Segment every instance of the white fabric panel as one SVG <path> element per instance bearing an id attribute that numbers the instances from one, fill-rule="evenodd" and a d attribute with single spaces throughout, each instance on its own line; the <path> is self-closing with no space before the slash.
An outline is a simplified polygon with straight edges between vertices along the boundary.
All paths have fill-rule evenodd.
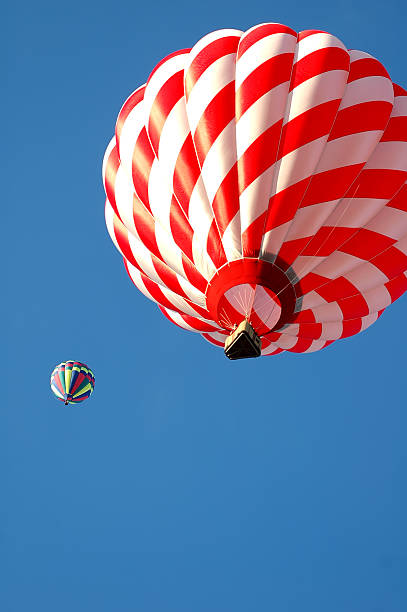
<path id="1" fill-rule="evenodd" d="M 289 109 L 289 116 L 286 117 L 285 123 L 299 116 L 308 110 L 327 102 L 340 99 L 348 75 L 348 71 L 338 70 L 333 70 L 317 75 L 308 79 L 302 83 L 296 86 L 294 90 L 290 92 L 287 102 Z M 338 89 L 338 82 L 342 84 Z"/>
<path id="2" fill-rule="evenodd" d="M 228 335 L 227 333 L 219 332 L 207 332 L 207 336 L 208 336 L 221 343 L 224 344 L 225 341 Z"/>
<path id="3" fill-rule="evenodd" d="M 322 172 L 355 164 L 365 164 L 369 157 L 380 140 L 383 132 L 379 130 L 372 130 L 344 136 L 330 141 L 326 144 L 323 156 L 317 166 L 316 173 Z"/>
<path id="4" fill-rule="evenodd" d="M 326 346 L 326 341 L 324 340 L 314 340 L 308 349 L 305 350 L 304 353 L 312 353 L 317 351 L 320 350 Z"/>
<path id="5" fill-rule="evenodd" d="M 189 299 L 194 303 L 202 307 L 206 307 L 206 300 L 205 295 L 192 285 L 189 281 L 182 277 L 178 277 L 181 287 Z"/>
<path id="6" fill-rule="evenodd" d="M 317 306 L 312 307 L 312 311 L 315 318 L 315 322 L 318 323 L 342 320 L 343 318 L 343 313 L 340 307 L 337 302 L 331 302 L 327 303 L 325 302 Z M 319 295 L 320 302 L 322 299 Z M 316 301 L 314 298 L 314 304 Z"/>
<path id="7" fill-rule="evenodd" d="M 290 225 L 289 229 L 286 235 L 285 241 L 298 239 L 306 237 L 311 237 L 315 235 L 325 220 L 335 208 L 337 204 L 337 200 L 324 202 L 298 209 L 295 217 L 293 221 Z"/>
<path id="8" fill-rule="evenodd" d="M 157 245 L 162 257 L 163 261 L 178 274 L 186 278 L 184 269 L 182 263 L 182 253 L 165 228 L 158 222 L 155 223 L 155 236 Z"/>
<path id="9" fill-rule="evenodd" d="M 163 260 L 173 270 L 182 277 L 186 278 L 185 272 L 182 263 L 182 252 L 174 241 L 171 233 L 170 228 L 165 228 L 161 223 L 161 210 L 159 215 L 156 216 L 155 231 L 156 242 Z M 126 169 L 120 165 L 117 173 L 115 187 L 116 202 L 120 215 L 129 231 L 135 236 L 139 238 L 134 222 L 132 214 L 133 210 L 133 196 L 130 187 L 130 179 L 126 180 Z M 189 287 L 193 290 L 192 285 L 188 282 Z M 139 202 L 139 206 L 143 205 Z"/>
<path id="10" fill-rule="evenodd" d="M 242 253 L 240 235 L 241 230 L 240 217 L 240 212 L 238 211 L 227 227 L 222 237 L 222 244 L 229 261 L 230 261 L 242 258 Z"/>
<path id="11" fill-rule="evenodd" d="M 184 70 L 186 75 L 194 60 L 199 54 L 202 51 L 212 43 L 218 40 L 218 39 L 233 36 L 240 38 L 244 32 L 240 30 L 234 29 L 221 29 L 210 33 L 201 38 L 192 48 L 189 53 L 187 61 L 186 61 Z"/>
<path id="12" fill-rule="evenodd" d="M 299 41 L 298 46 L 298 50 L 296 60 L 298 62 L 306 56 L 325 47 L 337 47 L 347 51 L 345 45 L 336 37 L 328 33 L 322 32 L 317 32 L 319 33 L 312 34 Z"/>
<path id="13" fill-rule="evenodd" d="M 383 285 L 388 282 L 388 277 L 373 264 L 369 262 L 363 262 L 362 264 L 348 271 L 345 276 L 347 280 L 353 284 L 363 294 L 371 289 L 380 285 Z"/>
<path id="14" fill-rule="evenodd" d="M 388 169 L 406 171 L 407 167 L 407 142 L 397 141 L 390 141 L 388 142 L 381 142 L 376 149 L 368 162 L 367 167 L 371 169 L 380 169 L 384 168 Z"/>
<path id="15" fill-rule="evenodd" d="M 316 291 L 311 291 L 305 294 L 303 298 L 302 310 L 314 309 L 322 305 L 328 304 Z"/>
<path id="16" fill-rule="evenodd" d="M 370 76 L 358 79 L 347 84 L 346 91 L 340 106 L 341 109 L 348 108 L 354 105 L 360 104 L 361 102 L 386 101 L 393 104 L 394 98 L 394 94 L 392 82 L 388 78 L 381 76 Z M 353 55 L 351 51 L 351 60 Z"/>
<path id="17" fill-rule="evenodd" d="M 407 96 L 396 96 L 394 105 L 392 113 L 392 117 L 402 117 L 407 116 Z"/>
<path id="18" fill-rule="evenodd" d="M 148 185 L 148 197 L 151 210 L 154 217 L 157 223 L 161 224 L 162 228 L 171 234 L 170 216 L 170 212 L 172 196 L 172 178 L 169 185 L 169 177 L 165 175 L 165 164 L 160 164 L 158 160 L 154 159 L 151 170 Z"/>
<path id="19" fill-rule="evenodd" d="M 271 329 L 272 329 L 279 319 L 281 314 L 281 307 L 261 285 L 257 285 L 255 289 L 254 300 L 252 305 L 252 309 L 263 322 Z"/>
<path id="20" fill-rule="evenodd" d="M 374 199 L 353 197 L 355 198 L 345 198 L 339 201 L 337 206 L 326 221 L 325 225 L 334 227 L 338 226 L 357 229 L 362 227 L 380 211 L 387 204 L 387 199 Z"/>
<path id="21" fill-rule="evenodd" d="M 324 261 L 325 257 L 318 256 L 304 256 L 300 255 L 295 261 L 292 265 L 292 270 L 297 277 L 300 280 L 306 276 L 310 272 L 314 270 L 320 263 Z"/>
<path id="22" fill-rule="evenodd" d="M 234 80 L 235 72 L 235 60 L 236 54 L 232 53 L 221 57 L 214 61 L 205 71 L 200 77 L 189 92 L 186 106 L 189 125 L 192 134 L 194 134 L 200 120 L 206 109 L 217 93 Z M 189 89 L 187 84 L 186 90 Z"/>
<path id="23" fill-rule="evenodd" d="M 240 203 L 241 223 L 241 228 L 242 234 L 251 224 L 251 223 L 267 210 L 269 202 L 270 192 L 274 169 L 274 165 L 273 165 L 255 179 L 241 194 L 239 198 Z"/>
<path id="24" fill-rule="evenodd" d="M 201 331 L 196 329 L 187 323 L 179 312 L 168 309 L 169 308 L 162 307 L 166 313 L 168 317 L 172 319 L 172 321 L 181 327 L 189 331 L 192 331 L 196 333 L 202 333 Z M 214 323 L 196 315 L 194 315 L 195 318 L 211 326 L 214 326 Z"/>
<path id="25" fill-rule="evenodd" d="M 166 287 L 161 285 L 160 289 L 165 296 L 171 303 L 174 307 L 174 309 L 180 310 L 186 314 L 193 316 L 198 317 L 198 315 L 196 311 L 189 302 Z M 129 273 L 133 281 L 134 281 L 138 288 L 140 288 L 138 283 L 141 283 L 144 288 L 144 290 L 141 289 L 145 295 L 154 301 L 156 301 L 154 297 L 149 293 L 144 284 L 139 271 L 131 264 L 127 262 Z"/>
<path id="26" fill-rule="evenodd" d="M 107 229 L 110 237 L 112 241 L 121 255 L 122 255 L 121 251 L 115 236 L 114 229 L 114 212 L 107 198 L 105 204 L 105 220 Z"/>
<path id="27" fill-rule="evenodd" d="M 202 240 L 199 236 L 208 236 L 214 217 L 212 209 L 211 209 L 201 175 L 200 175 L 193 189 L 189 202 L 188 217 L 190 224 L 194 232 L 192 245 L 194 260 L 198 260 L 200 256 Z M 203 271 L 207 266 L 204 277 L 210 279 L 216 270 L 209 258 L 203 256 L 201 262 L 201 267 Z"/>
<path id="28" fill-rule="evenodd" d="M 117 171 L 115 183 L 115 198 L 117 207 L 121 220 L 128 230 L 135 235 L 138 235 L 135 227 L 133 213 L 133 205 L 134 191 L 131 176 L 126 168 L 121 163 Z"/>
<path id="29" fill-rule="evenodd" d="M 299 324 L 293 323 L 294 324 L 289 324 L 284 326 L 283 334 L 288 334 L 289 336 L 293 336 L 298 337 L 299 332 L 300 328 Z"/>
<path id="30" fill-rule="evenodd" d="M 283 118 L 289 87 L 289 80 L 267 92 L 252 104 L 236 122 L 236 137 L 237 155 L 239 159 L 258 137 L 268 129 Z"/>
<path id="31" fill-rule="evenodd" d="M 211 204 L 222 182 L 230 170 L 236 162 L 235 129 L 235 122 L 233 119 L 219 135 L 208 152 L 201 169 L 201 174 L 209 200 Z M 238 213 L 233 221 L 233 225 L 230 231 L 226 231 L 222 237 L 222 243 L 227 257 L 229 261 L 241 258 L 240 214 Z"/>
<path id="32" fill-rule="evenodd" d="M 279 32 L 264 37 L 252 44 L 237 61 L 236 66 L 236 91 L 241 86 L 244 81 L 259 65 L 272 58 L 284 53 L 293 53 L 296 45 L 297 39 L 292 34 Z M 241 39 L 241 43 L 249 33 L 255 28 L 253 28 L 244 33 Z"/>
<path id="33" fill-rule="evenodd" d="M 284 156 L 281 160 L 277 161 L 275 165 L 275 180 L 272 189 L 271 195 L 279 192 L 312 175 L 317 165 L 320 158 L 328 136 L 326 135 L 297 148 L 293 151 Z"/>
<path id="34" fill-rule="evenodd" d="M 132 165 L 132 161 L 135 144 L 144 126 L 144 105 L 142 99 L 130 112 L 126 118 L 122 126 L 118 146 L 120 160 L 122 165 L 131 170 Z"/>
<path id="35" fill-rule="evenodd" d="M 322 261 L 313 271 L 315 273 L 331 279 L 334 279 L 344 275 L 364 262 L 362 259 L 341 251 L 336 251 L 327 258 Z"/>
<path id="36" fill-rule="evenodd" d="M 110 155 L 116 145 L 116 140 L 115 135 L 109 142 L 104 155 L 102 165 L 102 176 L 103 182 L 105 185 L 105 179 L 107 163 Z"/>
<path id="37" fill-rule="evenodd" d="M 370 314 L 376 314 L 380 310 L 390 305 L 392 301 L 389 293 L 385 286 L 381 285 L 363 294 L 363 297 L 368 305 Z"/>
<path id="38" fill-rule="evenodd" d="M 165 60 L 153 73 L 148 80 L 144 96 L 144 121 L 146 126 L 148 126 L 149 117 L 156 98 L 159 92 L 163 86 L 172 76 L 178 72 L 183 71 L 185 65 L 188 58 L 188 53 L 184 53 L 170 57 Z"/>
<path id="39" fill-rule="evenodd" d="M 262 349 L 261 354 L 264 356 L 270 355 L 274 353 L 275 351 L 279 350 L 279 347 L 274 343 L 270 343 L 266 348 Z"/>
<path id="40" fill-rule="evenodd" d="M 407 216 L 406 212 L 390 207 L 385 206 L 366 226 L 366 229 L 385 235 L 395 240 L 401 240 L 407 233 Z"/>
<path id="41" fill-rule="evenodd" d="M 295 336 L 291 336 L 287 334 L 283 333 L 280 337 L 275 343 L 279 348 L 286 350 L 288 350 L 292 348 L 296 345 L 298 338 Z"/>

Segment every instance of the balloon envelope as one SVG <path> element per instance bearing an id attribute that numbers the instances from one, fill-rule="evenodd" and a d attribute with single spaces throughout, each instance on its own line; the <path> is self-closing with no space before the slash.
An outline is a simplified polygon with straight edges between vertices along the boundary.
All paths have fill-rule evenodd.
<path id="1" fill-rule="evenodd" d="M 62 401 L 66 404 L 81 402 L 89 397 L 93 391 L 95 383 L 94 375 L 87 365 L 77 361 L 63 362 L 56 366 L 51 375 L 51 389 L 58 399 Z"/>
<path id="2" fill-rule="evenodd" d="M 143 85 L 128 98 L 118 116 L 115 135 L 107 149 L 102 167 L 107 198 L 105 213 L 109 234 L 122 255 L 130 278 L 142 293 L 157 303 L 164 316 L 182 328 L 200 333 L 213 344 L 223 346 L 226 338 L 246 319 L 261 339 L 261 355 L 272 355 L 283 351 L 312 352 L 369 327 L 407 288 L 407 92 L 393 82 L 380 62 L 365 52 L 349 49 L 334 35 L 312 30 L 297 33 L 283 24 L 258 24 L 246 32 L 223 29 L 204 36 L 192 49 L 175 52 L 160 62 Z"/>

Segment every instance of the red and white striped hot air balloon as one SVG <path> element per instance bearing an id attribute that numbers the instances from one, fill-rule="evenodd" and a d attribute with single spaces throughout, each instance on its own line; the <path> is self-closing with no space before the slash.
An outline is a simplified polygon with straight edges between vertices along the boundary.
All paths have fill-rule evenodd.
<path id="1" fill-rule="evenodd" d="M 115 136 L 106 150 L 103 171 L 106 193 L 106 221 L 111 238 L 124 257 L 125 265 L 134 284 L 158 305 L 163 314 L 180 327 L 198 332 L 215 345 L 224 346 L 230 358 L 276 354 L 283 351 L 310 352 L 368 328 L 407 288 L 407 92 L 392 81 L 382 64 L 367 53 L 348 49 L 335 35 L 312 30 L 298 33 L 281 24 L 259 24 L 246 32 L 230 29 L 220 30 L 203 37 L 192 49 L 175 52 L 156 65 L 147 82 L 129 97 L 119 113 Z"/>

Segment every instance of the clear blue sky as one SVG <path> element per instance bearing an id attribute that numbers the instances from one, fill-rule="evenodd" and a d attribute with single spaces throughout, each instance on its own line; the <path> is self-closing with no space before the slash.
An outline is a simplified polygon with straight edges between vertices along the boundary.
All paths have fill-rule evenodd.
<path id="1" fill-rule="evenodd" d="M 132 285 L 105 228 L 101 162 L 123 100 L 167 53 L 193 45 L 203 34 L 221 27 L 247 28 L 263 21 L 280 21 L 296 29 L 323 28 L 339 36 L 348 47 L 369 51 L 385 63 L 394 81 L 407 86 L 406 47 L 407 10 L 403 0 L 363 0 L 264 2 L 208 1 L 139 2 L 72 0 L 68 3 L 23 0 L 9 7 L 3 39 L 7 88 L 3 94 L 2 187 L 3 215 L 8 220 L 2 237 L 7 286 L 2 298 L 5 344 L 0 434 L 0 609 L 5 612 L 400 612 L 407 610 L 407 489 L 406 320 L 407 295 L 397 301 L 369 331 L 312 355 L 285 355 L 241 362 L 228 362 L 222 351 L 170 324 Z M 49 375 L 56 363 L 68 359 L 83 360 L 95 370 L 95 394 L 82 406 L 65 408 L 49 391 Z"/>

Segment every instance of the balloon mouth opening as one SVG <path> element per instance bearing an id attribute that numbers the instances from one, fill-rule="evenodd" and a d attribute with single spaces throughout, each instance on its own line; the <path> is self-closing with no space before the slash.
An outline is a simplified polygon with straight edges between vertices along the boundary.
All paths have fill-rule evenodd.
<path id="1" fill-rule="evenodd" d="M 276 264 L 256 259 L 244 258 L 229 263 L 220 268 L 208 284 L 206 291 L 206 306 L 212 317 L 222 328 L 233 333 L 226 341 L 235 346 L 241 344 L 243 352 L 252 350 L 257 354 L 258 346 L 257 336 L 261 344 L 260 337 L 282 326 L 295 310 L 296 298 L 294 288 L 284 271 Z M 233 335 L 233 342 L 228 342 Z M 251 328 L 245 326 L 245 321 Z M 248 356 L 258 356 L 254 354 Z"/>

